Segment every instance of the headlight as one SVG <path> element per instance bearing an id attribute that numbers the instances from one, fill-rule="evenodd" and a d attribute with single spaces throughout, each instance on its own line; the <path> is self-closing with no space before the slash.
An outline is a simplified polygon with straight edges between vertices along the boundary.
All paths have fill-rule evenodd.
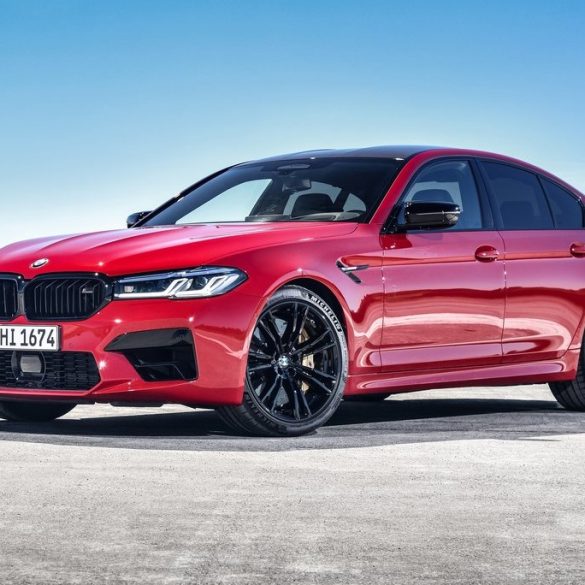
<path id="1" fill-rule="evenodd" d="M 246 280 L 246 275 L 241 271 L 235 268 L 213 267 L 205 267 L 195 269 L 175 272 L 163 273 L 140 276 L 133 276 L 120 279 L 114 283 L 113 295 L 115 299 L 129 299 L 162 298 L 180 299 L 209 297 L 223 294 L 233 289 Z"/>

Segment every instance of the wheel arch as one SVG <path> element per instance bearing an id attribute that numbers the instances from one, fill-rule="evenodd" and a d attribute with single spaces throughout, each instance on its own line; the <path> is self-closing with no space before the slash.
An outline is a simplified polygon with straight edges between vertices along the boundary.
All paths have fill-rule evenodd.
<path id="1" fill-rule="evenodd" d="M 349 343 L 348 335 L 347 318 L 346 314 L 347 308 L 344 309 L 337 295 L 333 292 L 332 287 L 328 286 L 323 282 L 310 277 L 300 277 L 287 281 L 276 290 L 280 290 L 287 286 L 300 286 L 314 293 L 323 299 L 331 308 L 341 323 L 346 339 Z"/>
<path id="2" fill-rule="evenodd" d="M 342 293 L 333 281 L 320 274 L 298 269 L 282 275 L 271 283 L 271 286 L 260 293 L 262 299 L 253 317 L 254 322 L 258 319 L 268 300 L 277 292 L 286 286 L 299 286 L 307 289 L 323 299 L 331 308 L 341 323 L 351 355 L 355 339 L 353 333 L 353 319 L 351 310 Z"/>

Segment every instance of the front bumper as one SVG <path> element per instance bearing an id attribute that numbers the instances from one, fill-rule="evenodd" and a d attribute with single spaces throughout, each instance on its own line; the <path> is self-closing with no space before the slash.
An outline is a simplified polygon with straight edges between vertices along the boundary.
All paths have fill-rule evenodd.
<path id="1" fill-rule="evenodd" d="M 250 335 L 262 302 L 259 298 L 234 291 L 223 296 L 192 300 L 171 300 L 165 299 L 112 301 L 91 317 L 83 321 L 61 323 L 62 352 L 91 352 L 99 369 L 100 382 L 88 391 L 73 391 L 27 388 L 0 388 L 0 399 L 65 400 L 75 402 L 173 403 L 209 406 L 240 404 L 242 400 L 245 377 L 246 359 Z M 192 333 L 196 355 L 197 375 L 195 380 L 145 381 L 124 354 L 105 350 L 110 344 L 124 334 L 161 329 L 189 329 Z M 42 322 L 32 322 L 20 315 L 10 324 L 50 324 Z"/>

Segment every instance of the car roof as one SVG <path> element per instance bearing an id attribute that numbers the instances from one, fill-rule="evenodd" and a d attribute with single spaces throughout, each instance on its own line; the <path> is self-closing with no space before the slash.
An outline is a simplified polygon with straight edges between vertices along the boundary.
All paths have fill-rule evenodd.
<path id="1" fill-rule="evenodd" d="M 491 152 L 466 148 L 423 145 L 381 145 L 361 148 L 331 149 L 315 149 L 274 156 L 240 163 L 242 165 L 270 162 L 300 160 L 314 158 L 375 158 L 399 160 L 406 160 L 420 154 L 427 153 L 431 156 L 459 156 L 494 159 L 510 164 L 519 166 L 553 180 L 581 197 L 585 198 L 584 194 L 555 175 L 541 168 L 516 158 Z"/>
<path id="2" fill-rule="evenodd" d="M 373 158 L 377 158 L 406 159 L 420 153 L 432 150 L 441 150 L 445 147 L 413 145 L 383 145 L 361 148 L 331 149 L 319 149 L 303 151 L 268 157 L 251 162 L 267 162 L 283 160 L 291 160 L 313 158 L 358 158 L 362 157 Z"/>

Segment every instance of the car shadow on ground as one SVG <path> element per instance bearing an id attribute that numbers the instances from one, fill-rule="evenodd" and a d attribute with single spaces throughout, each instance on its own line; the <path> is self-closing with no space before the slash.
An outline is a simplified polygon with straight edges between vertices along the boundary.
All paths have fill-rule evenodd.
<path id="1" fill-rule="evenodd" d="M 442 399 L 388 400 L 376 403 L 344 402 L 327 425 L 311 435 L 297 438 L 265 438 L 238 436 L 228 429 L 213 411 L 204 410 L 153 414 L 151 410 L 146 414 L 137 409 L 134 415 L 118 415 L 114 409 L 111 415 L 91 417 L 91 407 L 80 408 L 78 416 L 88 414 L 79 418 L 67 418 L 48 423 L 15 423 L 0 421 L 0 440 L 107 447 L 112 448 L 238 451 L 280 451 L 306 449 L 354 448 L 396 444 L 477 439 L 524 440 L 529 439 L 554 440 L 554 436 L 585 433 L 585 414 L 564 411 L 554 401 L 501 399 Z"/>

